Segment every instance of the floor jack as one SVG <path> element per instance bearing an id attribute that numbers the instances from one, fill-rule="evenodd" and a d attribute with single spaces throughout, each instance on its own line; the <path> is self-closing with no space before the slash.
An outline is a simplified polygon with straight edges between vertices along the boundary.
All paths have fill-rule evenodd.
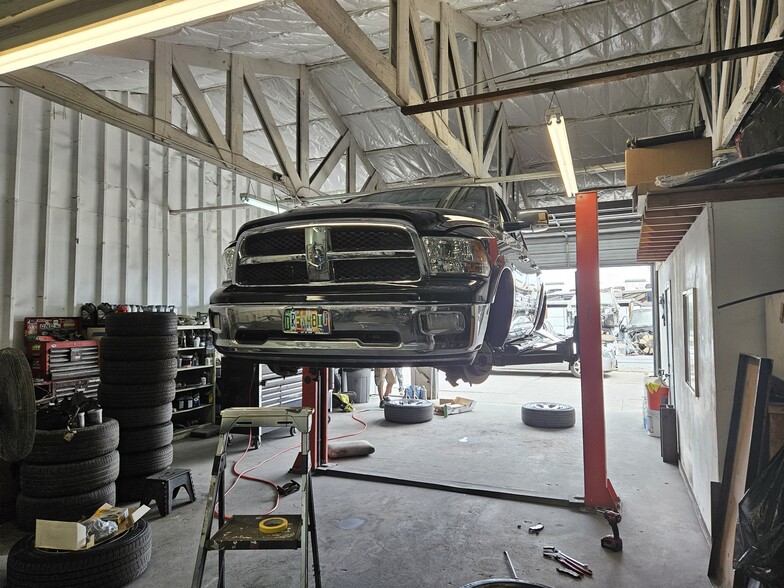
<path id="1" fill-rule="evenodd" d="M 309 438 L 314 410 L 306 407 L 281 407 L 255 408 L 229 408 L 222 411 L 219 437 L 213 465 L 207 504 L 192 582 L 192 588 L 201 588 L 208 551 L 218 551 L 218 588 L 225 588 L 225 550 L 276 549 L 300 549 L 300 588 L 307 588 L 309 579 L 308 556 L 308 536 L 311 543 L 316 588 L 322 588 L 311 479 L 309 452 Z M 301 463 L 305 465 L 301 478 L 301 513 L 297 515 L 235 515 L 225 522 L 225 483 L 226 455 L 229 433 L 235 427 L 292 427 L 301 433 Z M 212 535 L 213 520 L 216 504 L 218 509 L 218 531 Z"/>

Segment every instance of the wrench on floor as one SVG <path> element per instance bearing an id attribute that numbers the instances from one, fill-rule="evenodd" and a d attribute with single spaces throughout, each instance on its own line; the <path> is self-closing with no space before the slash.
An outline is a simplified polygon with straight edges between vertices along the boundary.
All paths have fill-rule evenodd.
<path id="1" fill-rule="evenodd" d="M 552 546 L 545 546 L 543 549 L 543 554 L 547 557 L 555 559 L 571 569 L 585 575 L 592 575 L 592 570 L 585 564 L 569 556 Z"/>

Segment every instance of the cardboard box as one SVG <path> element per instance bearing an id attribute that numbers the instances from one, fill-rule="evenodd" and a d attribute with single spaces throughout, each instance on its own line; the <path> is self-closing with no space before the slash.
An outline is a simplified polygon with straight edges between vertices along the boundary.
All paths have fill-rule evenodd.
<path id="1" fill-rule="evenodd" d="M 645 194 L 650 191 L 660 189 L 655 184 L 655 177 L 669 175 L 678 175 L 691 171 L 709 169 L 712 165 L 712 147 L 710 138 L 704 138 L 648 147 L 629 149 L 625 150 L 626 187 L 638 186 L 638 194 Z"/>
<path id="2" fill-rule="evenodd" d="M 455 399 L 443 398 L 439 399 L 439 404 L 434 406 L 434 413 L 440 415 L 444 415 L 444 407 L 447 406 L 447 413 L 448 415 L 472 411 L 476 404 L 476 400 L 459 397 L 453 398 Z"/>
<path id="3" fill-rule="evenodd" d="M 39 548 L 65 550 L 71 551 L 86 550 L 109 539 L 130 528 L 150 510 L 148 506 L 142 505 L 135 509 L 128 509 L 128 515 L 118 523 L 118 529 L 113 533 L 96 541 L 94 535 L 88 535 L 86 521 L 78 522 L 70 522 L 46 520 L 40 519 L 36 521 L 35 546 Z M 111 504 L 103 504 L 93 516 L 101 517 L 103 513 L 116 512 Z"/>

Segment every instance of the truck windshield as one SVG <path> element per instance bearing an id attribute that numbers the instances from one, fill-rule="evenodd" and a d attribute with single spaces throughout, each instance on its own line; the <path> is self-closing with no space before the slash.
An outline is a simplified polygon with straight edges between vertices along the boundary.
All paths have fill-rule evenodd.
<path id="1" fill-rule="evenodd" d="M 409 189 L 375 193 L 371 195 L 358 197 L 349 201 L 353 203 L 377 203 L 392 204 L 410 207 L 435 208 L 444 208 L 462 211 L 488 219 L 490 214 L 489 203 L 486 189 L 479 187 L 422 187 Z"/>

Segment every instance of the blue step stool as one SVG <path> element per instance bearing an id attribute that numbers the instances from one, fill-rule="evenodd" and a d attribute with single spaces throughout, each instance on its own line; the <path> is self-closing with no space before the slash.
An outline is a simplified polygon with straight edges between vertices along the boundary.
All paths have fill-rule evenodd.
<path id="1" fill-rule="evenodd" d="M 172 503 L 180 488 L 184 487 L 189 497 L 189 503 L 195 502 L 195 496 L 190 469 L 178 468 L 171 468 L 146 477 L 144 496 L 142 504 L 149 506 L 150 502 L 155 499 L 161 517 L 168 515 L 172 508 Z"/>

